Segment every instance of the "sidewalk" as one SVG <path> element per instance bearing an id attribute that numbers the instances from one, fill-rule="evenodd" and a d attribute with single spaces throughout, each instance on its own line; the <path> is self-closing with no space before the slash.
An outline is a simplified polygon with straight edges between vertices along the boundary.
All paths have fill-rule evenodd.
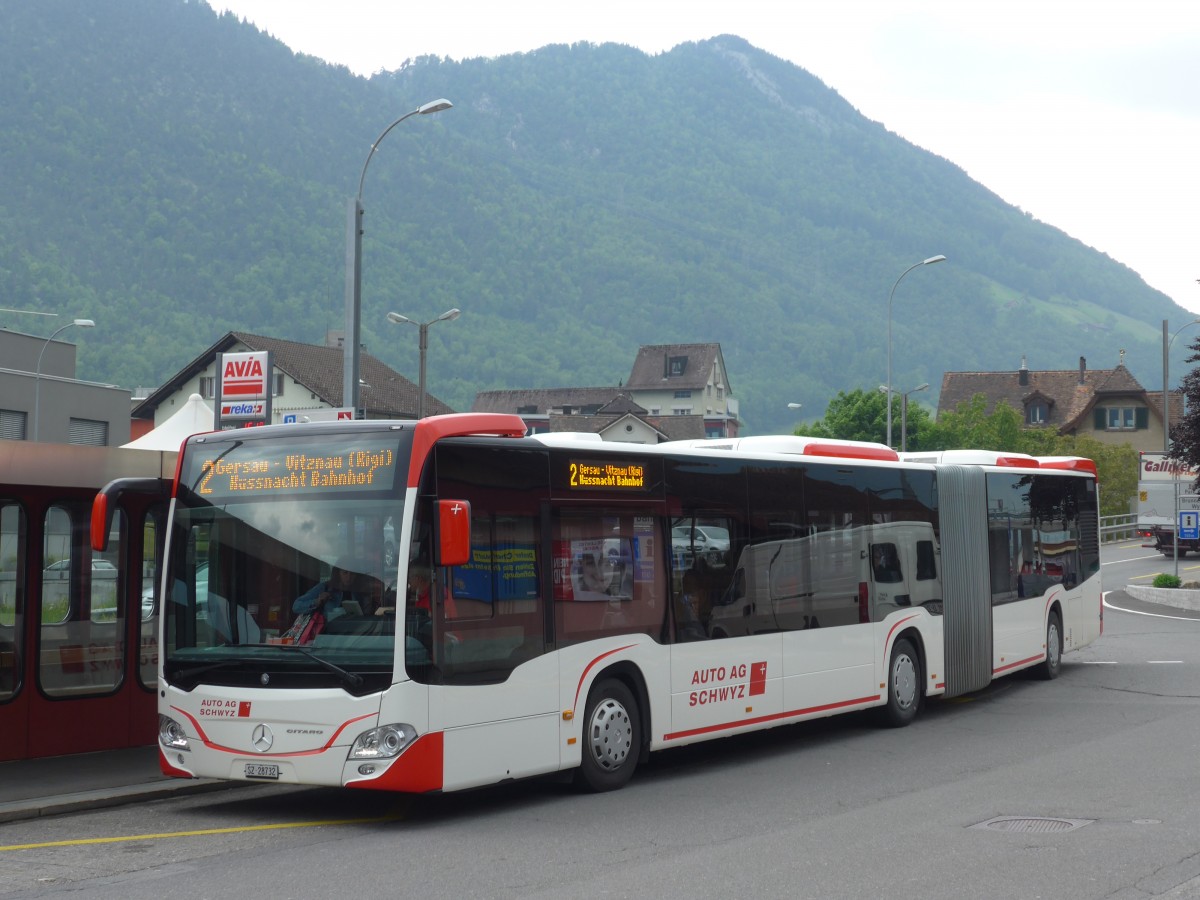
<path id="1" fill-rule="evenodd" d="M 134 802 L 235 787 L 244 783 L 199 779 L 179 779 L 166 777 L 160 772 L 156 745 L 119 750 L 0 763 L 0 823 L 119 805 Z"/>

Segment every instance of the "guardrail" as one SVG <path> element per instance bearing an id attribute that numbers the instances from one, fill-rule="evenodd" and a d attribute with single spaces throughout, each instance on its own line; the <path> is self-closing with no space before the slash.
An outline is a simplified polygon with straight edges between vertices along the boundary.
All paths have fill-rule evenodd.
<path id="1" fill-rule="evenodd" d="M 1136 538 L 1136 514 L 1123 514 L 1125 515 L 1100 516 L 1100 527 L 1101 543 Z"/>

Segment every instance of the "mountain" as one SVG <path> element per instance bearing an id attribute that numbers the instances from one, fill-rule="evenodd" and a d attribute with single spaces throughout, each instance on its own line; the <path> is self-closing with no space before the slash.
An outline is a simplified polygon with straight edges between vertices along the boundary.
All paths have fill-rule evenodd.
<path id="1" fill-rule="evenodd" d="M 805 70 L 726 35 L 652 56 L 622 45 L 560 45 L 494 59 L 417 59 L 368 79 L 291 50 L 254 27 L 195 0 L 7 0 L 0 18 L 0 172 L 0 306 L 95 318 L 97 326 L 78 338 L 80 377 L 134 387 L 158 384 L 229 330 L 317 343 L 343 326 L 347 206 L 363 182 L 362 338 L 370 352 L 398 370 L 416 375 L 417 331 L 385 322 L 389 309 L 425 322 L 454 306 L 463 316 L 429 329 L 428 382 L 434 395 L 464 410 L 479 390 L 619 384 L 642 344 L 719 341 L 748 432 L 782 431 L 795 423 L 787 402 L 803 402 L 805 418 L 818 417 L 833 394 L 885 382 L 889 291 L 910 264 L 941 253 L 949 262 L 905 276 L 895 292 L 892 321 L 893 385 L 940 384 L 942 371 L 1038 368 L 1112 367 L 1126 349 L 1126 364 L 1148 389 L 1161 386 L 1161 320 L 1185 314 L 1132 270 L 1003 201 L 952 164 L 891 134 Z M 373 141 L 399 116 L 441 96 L 455 108 L 402 122 L 383 139 L 363 172 Z M 43 320 L 0 313 L 0 325 L 39 333 Z"/>

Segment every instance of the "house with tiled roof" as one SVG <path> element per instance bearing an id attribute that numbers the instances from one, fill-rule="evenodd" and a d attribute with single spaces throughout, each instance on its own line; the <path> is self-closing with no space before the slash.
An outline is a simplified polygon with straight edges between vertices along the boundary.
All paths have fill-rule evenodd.
<path id="1" fill-rule="evenodd" d="M 717 343 L 695 344 L 648 345 L 640 348 L 627 381 L 619 387 L 589 387 L 488 391 L 478 393 L 471 411 L 520 414 L 531 432 L 583 431 L 599 433 L 607 439 L 644 441 L 732 437 L 738 434 L 738 402 L 733 398 L 720 347 Z"/>
<path id="2" fill-rule="evenodd" d="M 1087 369 L 1086 358 L 1080 357 L 1078 370 L 1029 370 L 1023 357 L 1020 368 L 1007 372 L 946 372 L 943 377 L 937 415 L 956 409 L 977 395 L 982 395 L 989 415 L 1002 400 L 1021 413 L 1026 428 L 1050 428 L 1063 435 L 1087 435 L 1103 443 L 1129 445 L 1138 450 L 1161 449 L 1164 444 L 1162 394 L 1145 390 L 1124 365 L 1123 358 L 1114 369 Z M 1182 397 L 1175 391 L 1170 402 L 1172 423 L 1177 421 L 1182 412 Z"/>
<path id="3" fill-rule="evenodd" d="M 143 420 L 142 431 L 160 425 L 182 406 L 193 392 L 210 401 L 216 396 L 217 354 L 226 353 L 271 351 L 273 422 L 280 423 L 289 415 L 303 416 L 311 411 L 341 407 L 343 390 L 343 355 L 340 346 L 314 345 L 240 332 L 228 332 L 133 407 L 134 421 Z M 364 351 L 360 357 L 360 407 L 368 418 L 417 418 L 419 386 Z M 429 415 L 454 412 L 449 406 L 427 393 L 424 412 Z"/>

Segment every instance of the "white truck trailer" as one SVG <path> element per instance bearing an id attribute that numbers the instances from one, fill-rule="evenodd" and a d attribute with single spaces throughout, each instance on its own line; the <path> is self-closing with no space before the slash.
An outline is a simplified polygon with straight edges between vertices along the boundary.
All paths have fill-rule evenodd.
<path id="1" fill-rule="evenodd" d="M 1200 511 L 1200 496 L 1194 491 L 1198 471 L 1179 462 L 1167 459 L 1164 451 L 1142 451 L 1139 455 L 1138 497 L 1136 526 L 1138 535 L 1143 538 L 1145 547 L 1151 547 L 1169 557 L 1174 557 L 1174 541 L 1179 511 Z M 1184 540 L 1179 543 L 1178 555 L 1183 558 L 1189 552 L 1200 554 L 1200 540 Z"/>

